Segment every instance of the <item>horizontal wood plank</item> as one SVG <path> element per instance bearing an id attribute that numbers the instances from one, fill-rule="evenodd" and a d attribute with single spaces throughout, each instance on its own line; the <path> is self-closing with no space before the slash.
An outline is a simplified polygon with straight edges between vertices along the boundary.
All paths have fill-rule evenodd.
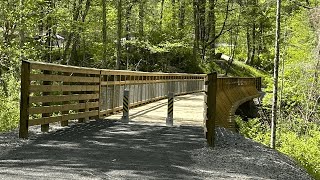
<path id="1" fill-rule="evenodd" d="M 208 75 L 204 74 L 196 74 L 178 73 L 171 73 L 153 72 L 147 72 L 135 71 L 117 70 L 101 70 L 101 75 L 115 75 L 132 76 L 153 76 L 151 77 L 158 76 L 162 76 L 169 77 L 167 76 L 178 77 L 184 77 L 182 76 L 189 77 L 198 77 L 203 78 Z"/>
<path id="2" fill-rule="evenodd" d="M 59 72 L 67 72 L 74 73 L 91 74 L 100 74 L 100 69 L 88 68 L 83 67 L 69 66 L 56 64 L 37 62 L 31 62 L 31 69 L 40 70 L 45 70 Z"/>
<path id="3" fill-rule="evenodd" d="M 106 85 L 124 85 L 141 84 L 154 84 L 158 83 L 173 82 L 190 82 L 197 81 L 201 82 L 204 80 L 200 79 L 172 79 L 168 80 L 148 80 L 132 81 L 103 81 L 102 80 L 101 85 L 105 86 Z"/>
<path id="4" fill-rule="evenodd" d="M 58 116 L 52 117 L 47 117 L 36 119 L 29 119 L 29 124 L 27 125 L 31 126 L 45 124 L 53 123 L 56 122 L 69 120 L 83 118 L 95 116 L 97 116 L 99 111 L 97 110 L 93 110 L 95 111 L 83 112 L 75 114 L 71 114 Z"/>
<path id="5" fill-rule="evenodd" d="M 84 92 L 85 91 L 99 91 L 99 85 L 31 85 L 30 88 L 30 92 L 53 92 L 57 91 L 61 92 L 76 91 Z"/>
<path id="6" fill-rule="evenodd" d="M 37 74 L 31 74 L 30 76 L 30 80 L 33 81 L 49 81 L 66 82 L 82 82 L 95 83 L 99 83 L 99 77 L 89 77 L 71 76 L 55 75 Z"/>
<path id="7" fill-rule="evenodd" d="M 69 104 L 54 106 L 50 106 L 34 107 L 29 110 L 30 115 L 34 114 L 49 113 L 57 112 L 62 111 L 60 112 L 64 111 L 75 110 L 91 108 L 95 108 L 99 106 L 99 102 L 88 102 L 86 103 L 73 104 Z"/>
<path id="8" fill-rule="evenodd" d="M 47 102 L 60 102 L 67 101 L 80 100 L 84 100 L 97 99 L 99 98 L 99 94 L 79 94 L 75 95 L 59 95 L 53 96 L 55 95 L 47 96 L 31 96 L 30 99 L 30 103 Z"/>

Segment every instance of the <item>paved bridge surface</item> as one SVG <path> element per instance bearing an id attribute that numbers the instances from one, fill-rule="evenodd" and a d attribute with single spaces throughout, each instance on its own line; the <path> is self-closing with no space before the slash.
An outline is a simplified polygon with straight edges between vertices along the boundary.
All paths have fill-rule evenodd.
<path id="1" fill-rule="evenodd" d="M 29 140 L 16 139 L 18 143 L 14 146 L 6 145 L 0 146 L 0 179 L 12 180 L 27 179 L 161 179 L 289 179 L 311 179 L 305 171 L 301 169 L 290 159 L 269 148 L 247 139 L 231 131 L 221 128 L 216 129 L 215 149 L 209 148 L 203 135 L 203 105 L 204 93 L 199 93 L 176 97 L 174 104 L 174 127 L 165 127 L 165 122 L 167 107 L 167 100 L 163 100 L 152 103 L 130 110 L 130 124 L 123 124 L 118 121 L 122 114 L 111 115 L 104 120 L 92 120 L 87 123 L 75 123 L 69 122 L 69 127 L 50 126 L 51 130 L 49 133 L 40 133 L 40 128 L 35 126 L 29 128 Z M 0 144 L 4 144 L 6 134 L 1 134 L 0 139 Z"/>

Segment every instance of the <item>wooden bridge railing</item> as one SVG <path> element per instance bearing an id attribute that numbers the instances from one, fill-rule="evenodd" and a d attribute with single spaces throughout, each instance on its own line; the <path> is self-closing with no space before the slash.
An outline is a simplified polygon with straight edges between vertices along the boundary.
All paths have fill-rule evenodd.
<path id="1" fill-rule="evenodd" d="M 139 72 L 116 70 L 107 70 L 77 67 L 27 61 L 23 61 L 21 73 L 21 96 L 19 137 L 24 138 L 28 138 L 28 126 L 41 125 L 41 130 L 45 132 L 49 130 L 49 124 L 55 122 L 61 122 L 62 127 L 68 125 L 68 120 L 78 119 L 79 122 L 84 122 L 91 118 L 98 118 L 122 110 L 123 93 L 124 89 L 130 89 L 130 107 L 137 106 L 164 98 L 166 97 L 169 91 L 179 95 L 203 91 L 205 75 L 169 73 L 155 73 Z"/>

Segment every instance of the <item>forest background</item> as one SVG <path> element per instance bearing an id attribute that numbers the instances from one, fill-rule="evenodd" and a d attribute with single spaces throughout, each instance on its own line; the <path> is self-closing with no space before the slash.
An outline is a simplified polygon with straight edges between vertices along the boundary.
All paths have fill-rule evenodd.
<path id="1" fill-rule="evenodd" d="M 238 119 L 239 131 L 244 135 L 269 146 L 272 93 L 272 79 L 275 37 L 276 0 L 86 0 L 1 0 L 0 5 L 0 131 L 7 131 L 17 128 L 19 119 L 20 68 L 21 60 L 29 60 L 88 67 L 145 71 L 204 73 L 215 71 L 221 74 L 232 76 L 262 76 L 266 95 L 260 108 L 260 117 L 246 121 Z M 298 163 L 306 168 L 316 179 L 320 179 L 320 116 L 319 101 L 320 31 L 320 10 L 318 0 L 283 0 L 282 4 L 279 94 L 279 105 L 276 149 L 296 159 Z"/>

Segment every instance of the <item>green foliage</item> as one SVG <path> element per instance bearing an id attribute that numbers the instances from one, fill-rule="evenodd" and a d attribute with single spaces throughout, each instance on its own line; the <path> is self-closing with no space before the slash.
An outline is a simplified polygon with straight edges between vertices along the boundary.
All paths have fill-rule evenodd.
<path id="1" fill-rule="evenodd" d="M 279 135 L 280 142 L 278 143 L 282 144 L 278 147 L 278 150 L 296 159 L 300 164 L 306 168 L 308 172 L 314 176 L 315 178 L 320 179 L 320 134 L 319 130 L 309 130 L 310 135 L 301 135 L 299 136 L 298 134 L 291 131 L 283 132 L 285 131 L 281 130 Z"/>
<path id="2" fill-rule="evenodd" d="M 16 81 L 14 76 L 12 74 L 8 73 L 4 75 L 3 75 L 1 79 L 6 83 L 8 94 L 4 93 L 3 86 L 0 89 L 0 132 L 7 131 L 11 130 L 18 127 L 19 119 L 19 94 L 20 88 L 19 90 L 20 85 L 19 81 Z"/>
<path id="3" fill-rule="evenodd" d="M 11 130 L 18 127 L 19 119 L 19 104 L 15 101 L 9 101 L 9 99 L 7 98 L 0 97 L 0 132 L 3 132 Z"/>
<path id="4" fill-rule="evenodd" d="M 270 142 L 270 129 L 267 124 L 264 124 L 262 120 L 258 118 L 252 119 L 251 119 L 247 122 L 242 120 L 241 117 L 237 116 L 235 120 L 239 130 L 240 134 L 244 135 L 244 136 L 254 140 L 268 146 Z"/>
<path id="5" fill-rule="evenodd" d="M 276 149 L 281 152 L 293 158 L 302 166 L 314 177 L 317 179 L 320 179 L 320 125 L 315 123 L 306 122 L 300 119 L 295 119 L 289 122 L 287 118 L 286 120 L 280 120 L 278 123 L 277 134 L 277 138 Z M 250 119 L 247 123 L 238 117 L 236 118 L 236 122 L 239 128 L 239 132 L 244 136 L 266 145 L 268 146 L 270 142 L 270 129 L 268 124 L 257 118 L 255 119 Z"/>

